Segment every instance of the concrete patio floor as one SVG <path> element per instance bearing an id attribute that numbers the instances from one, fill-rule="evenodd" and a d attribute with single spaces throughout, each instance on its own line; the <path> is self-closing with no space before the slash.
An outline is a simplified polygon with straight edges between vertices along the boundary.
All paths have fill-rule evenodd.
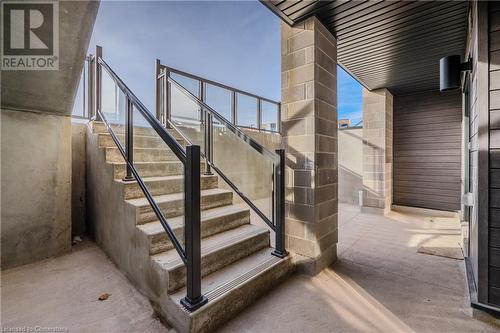
<path id="1" fill-rule="evenodd" d="M 221 332 L 500 332 L 499 328 L 473 318 L 468 299 L 463 260 L 459 260 L 417 253 L 419 246 L 459 248 L 460 226 L 457 219 L 394 212 L 388 217 L 362 213 L 354 206 L 340 205 L 338 262 L 315 277 L 295 275 L 220 329 Z M 152 308 L 147 300 L 134 289 L 126 279 L 92 242 L 76 247 L 71 254 L 2 272 L 2 295 L 1 319 L 2 327 L 18 327 L 23 326 L 66 327 L 72 332 L 169 332 L 154 316 Z M 104 292 L 112 294 L 108 300 L 100 302 L 96 299 Z"/>
<path id="2" fill-rule="evenodd" d="M 459 247 L 461 231 L 458 219 L 426 216 L 416 214 L 391 212 L 389 217 L 363 213 L 356 206 L 339 205 L 339 231 L 338 262 L 315 277 L 296 275 L 222 328 L 221 332 L 499 332 L 500 329 L 473 318 L 469 303 L 465 275 L 464 261 L 417 253 L 419 246 L 444 247 Z"/>

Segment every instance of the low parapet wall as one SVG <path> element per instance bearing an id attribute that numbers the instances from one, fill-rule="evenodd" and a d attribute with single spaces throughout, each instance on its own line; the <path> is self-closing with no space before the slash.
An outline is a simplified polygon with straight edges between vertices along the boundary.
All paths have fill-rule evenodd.
<path id="1" fill-rule="evenodd" d="M 359 191 L 363 190 L 362 173 L 363 143 L 363 131 L 362 127 L 352 127 L 354 128 L 338 129 L 338 164 L 339 168 L 338 173 L 338 194 L 340 203 L 359 204 Z"/>

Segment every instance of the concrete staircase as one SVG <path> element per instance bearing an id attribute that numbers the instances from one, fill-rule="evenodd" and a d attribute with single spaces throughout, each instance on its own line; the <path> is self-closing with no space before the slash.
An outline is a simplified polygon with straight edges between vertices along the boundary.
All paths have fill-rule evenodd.
<path id="1" fill-rule="evenodd" d="M 219 187 L 219 178 L 215 175 L 202 175 L 201 181 L 202 273 L 202 292 L 210 302 L 191 314 L 180 305 L 180 299 L 186 295 L 186 268 L 173 246 L 137 183 L 123 181 L 126 171 L 125 162 L 103 123 L 95 122 L 89 124 L 87 135 L 87 184 L 90 194 L 88 199 L 91 222 L 96 240 L 116 264 L 157 307 L 158 313 L 180 332 L 204 332 L 213 330 L 264 294 L 292 271 L 293 267 L 290 257 L 280 259 L 271 255 L 270 236 L 268 229 L 252 224 L 250 212 L 246 206 L 233 204 L 233 192 Z M 184 222 L 183 213 L 183 165 L 151 129 L 136 127 L 134 131 L 134 158 L 136 168 L 179 239 L 183 241 Z M 181 145 L 186 144 L 177 133 L 171 132 Z M 117 137 L 123 142 L 123 134 Z M 115 127 L 117 134 L 122 128 Z"/>

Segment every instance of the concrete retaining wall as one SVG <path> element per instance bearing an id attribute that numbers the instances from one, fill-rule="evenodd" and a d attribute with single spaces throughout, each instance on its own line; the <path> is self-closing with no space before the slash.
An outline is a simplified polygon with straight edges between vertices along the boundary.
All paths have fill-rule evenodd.
<path id="1" fill-rule="evenodd" d="M 2 269 L 18 266 L 67 252 L 71 247 L 71 121 L 69 117 L 52 115 L 44 113 L 9 111 L 2 108 L 1 113 L 1 263 Z"/>
<path id="2" fill-rule="evenodd" d="M 86 134 L 87 124 L 85 123 L 72 122 L 71 126 L 72 138 L 71 148 L 72 150 L 72 190 L 71 195 L 72 217 L 72 236 L 85 234 L 86 230 L 86 140 Z"/>
<path id="3" fill-rule="evenodd" d="M 359 191 L 363 190 L 362 169 L 363 145 L 363 128 L 349 128 L 347 129 L 339 129 L 338 134 L 338 162 L 339 168 L 338 178 L 339 203 L 359 204 Z"/>
<path id="4" fill-rule="evenodd" d="M 271 216 L 271 209 L 272 173 L 273 169 L 272 164 L 269 159 L 261 155 L 245 143 L 234 134 L 223 128 L 214 127 L 214 149 L 213 147 L 214 162 L 229 179 L 249 198 L 255 200 L 256 205 L 269 217 Z M 281 136 L 277 134 L 268 132 L 259 132 L 255 130 L 247 129 L 241 130 L 253 138 L 267 149 L 273 151 L 281 147 Z M 203 132 L 197 131 L 192 127 L 184 127 L 178 126 L 179 130 L 195 144 L 203 145 Z M 219 182 L 221 188 L 228 189 L 232 189 L 221 178 Z M 234 199 L 235 203 L 242 202 L 239 196 L 235 194 Z"/>

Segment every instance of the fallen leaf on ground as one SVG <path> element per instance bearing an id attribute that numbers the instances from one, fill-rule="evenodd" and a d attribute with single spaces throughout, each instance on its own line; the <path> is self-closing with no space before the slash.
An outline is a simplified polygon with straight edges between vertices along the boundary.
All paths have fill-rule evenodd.
<path id="1" fill-rule="evenodd" d="M 111 294 L 105 293 L 104 293 L 100 295 L 98 299 L 98 300 L 103 301 L 108 299 Z"/>

